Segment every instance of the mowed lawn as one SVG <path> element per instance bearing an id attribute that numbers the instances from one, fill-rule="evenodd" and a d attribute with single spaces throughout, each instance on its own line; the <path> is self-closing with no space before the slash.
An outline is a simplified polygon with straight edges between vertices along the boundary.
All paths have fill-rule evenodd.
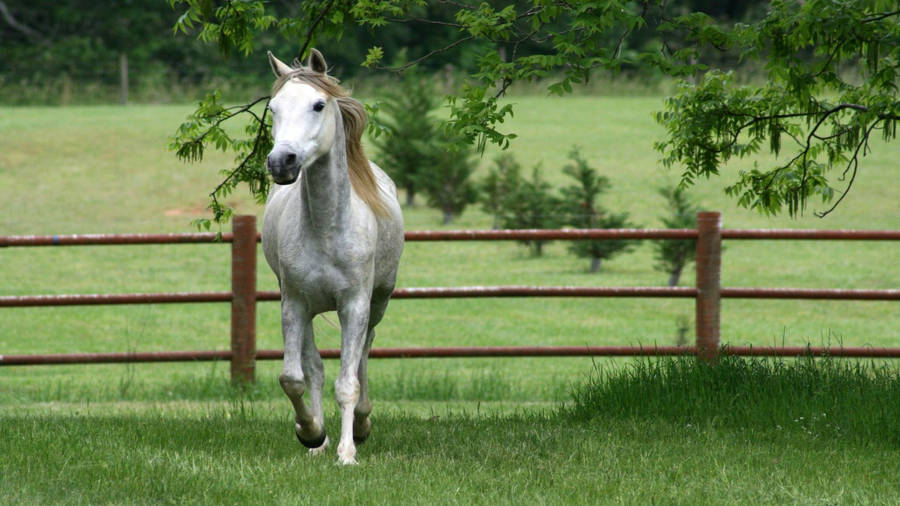
<path id="1" fill-rule="evenodd" d="M 290 434 L 290 407 L 275 384 L 280 363 L 259 363 L 260 391 L 246 399 L 226 390 L 227 364 L 171 364 L 0 368 L 0 432 L 8 451 L 28 452 L 9 462 L 0 502 L 273 502 L 392 503 L 407 497 L 422 502 L 467 503 L 480 501 L 677 503 L 842 502 L 893 503 L 898 497 L 896 446 L 850 444 L 764 431 L 703 430 L 651 419 L 598 423 L 561 423 L 555 410 L 594 369 L 591 358 L 383 360 L 369 366 L 377 424 L 371 445 L 361 448 L 359 471 L 333 467 L 333 458 L 307 460 Z M 189 221 L 204 214 L 206 198 L 234 157 L 210 152 L 203 164 L 183 165 L 166 149 L 169 137 L 191 106 L 0 108 L 0 234 L 191 232 Z M 677 299 L 462 300 L 394 301 L 377 333 L 376 346 L 575 345 L 673 345 L 683 320 L 693 327 L 693 301 Z M 519 134 L 510 149 L 527 171 L 539 161 L 548 180 L 558 187 L 568 183 L 561 169 L 573 144 L 613 183 L 603 203 L 647 227 L 659 227 L 664 205 L 655 188 L 678 179 L 678 172 L 662 170 L 651 144 L 663 135 L 651 114 L 661 108 L 661 98 L 585 97 L 550 98 L 515 96 L 516 114 L 507 127 Z M 229 290 L 229 253 L 226 244 L 55 248 L 8 248 L 0 250 L 0 295 Z M 229 309 L 225 304 L 1 309 L 0 354 L 228 349 Z M 537 259 L 516 243 L 407 243 L 398 283 L 400 287 L 517 284 L 595 286 L 659 286 L 668 276 L 654 270 L 650 244 L 606 263 L 598 275 L 587 274 L 588 261 L 570 256 L 564 243 L 555 242 Z M 723 286 L 826 288 L 897 288 L 900 280 L 897 244 L 888 242 L 729 241 L 723 259 Z M 874 302 L 725 300 L 722 308 L 723 342 L 734 344 L 900 346 L 900 313 L 896 303 Z M 900 229 L 900 202 L 896 177 L 900 146 L 875 141 L 850 196 L 824 221 L 812 215 L 824 206 L 813 202 L 802 218 L 768 217 L 737 208 L 721 190 L 747 162 L 730 166 L 721 177 L 701 182 L 694 193 L 707 209 L 723 211 L 724 227 Z M 279 305 L 261 302 L 258 313 L 258 347 L 280 348 Z M 440 228 L 440 213 L 420 205 L 403 211 L 409 230 Z M 490 218 L 473 205 L 450 228 L 489 228 Z M 316 323 L 319 348 L 337 348 L 339 332 L 321 320 Z M 231 200 L 240 212 L 262 216 L 262 208 L 239 192 Z M 275 279 L 259 255 L 259 289 L 276 289 Z M 16 480 L 35 473 L 47 475 L 15 488 Z M 481 161 L 480 178 L 496 152 L 490 148 Z M 596 360 L 619 368 L 628 360 Z M 329 391 L 336 363 L 327 363 Z M 694 271 L 687 271 L 681 285 L 690 286 Z M 335 492 L 344 478 L 352 485 Z"/>

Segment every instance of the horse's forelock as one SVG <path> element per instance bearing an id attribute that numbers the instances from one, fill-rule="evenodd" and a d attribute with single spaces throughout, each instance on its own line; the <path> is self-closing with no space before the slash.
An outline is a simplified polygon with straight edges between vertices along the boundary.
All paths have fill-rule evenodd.
<path id="1" fill-rule="evenodd" d="M 290 72 L 277 77 L 272 87 L 271 96 L 274 97 L 286 83 L 292 80 L 302 81 L 327 94 L 334 97 L 348 96 L 349 94 L 341 87 L 337 78 L 324 74 L 313 71 L 305 67 L 302 67 L 294 69 Z"/>

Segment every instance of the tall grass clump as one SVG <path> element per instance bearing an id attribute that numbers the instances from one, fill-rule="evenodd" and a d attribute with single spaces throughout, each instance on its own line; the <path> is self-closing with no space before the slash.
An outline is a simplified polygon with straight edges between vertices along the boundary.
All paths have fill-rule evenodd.
<path id="1" fill-rule="evenodd" d="M 794 360 L 724 356 L 715 364 L 705 364 L 691 357 L 640 359 L 623 368 L 609 370 L 596 364 L 588 380 L 573 390 L 573 403 L 563 411 L 578 419 L 593 419 L 605 417 L 666 420 L 675 423 L 717 427 L 799 431 L 814 437 L 853 439 L 900 447 L 900 369 L 889 365 L 863 361 L 803 358 Z"/>

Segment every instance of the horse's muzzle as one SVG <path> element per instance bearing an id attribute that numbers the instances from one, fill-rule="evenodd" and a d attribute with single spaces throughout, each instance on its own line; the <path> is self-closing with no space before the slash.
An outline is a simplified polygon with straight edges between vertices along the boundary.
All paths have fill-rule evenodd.
<path id="1" fill-rule="evenodd" d="M 282 185 L 293 184 L 299 176 L 301 167 L 296 153 L 288 149 L 277 147 L 268 155 L 266 164 L 267 169 L 272 176 L 275 183 Z"/>

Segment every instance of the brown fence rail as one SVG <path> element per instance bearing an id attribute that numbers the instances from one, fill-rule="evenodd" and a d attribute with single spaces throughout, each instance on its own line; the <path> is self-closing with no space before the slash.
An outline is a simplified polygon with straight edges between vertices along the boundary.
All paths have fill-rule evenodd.
<path id="1" fill-rule="evenodd" d="M 558 230 L 522 229 L 518 230 L 457 230 L 435 231 L 407 231 L 405 235 L 406 241 L 474 241 L 497 240 L 573 240 L 596 239 L 696 239 L 699 233 L 694 229 L 564 229 Z M 234 237 L 233 233 L 186 233 L 182 234 L 96 234 L 0 236 L 0 247 L 104 245 L 178 244 L 232 242 Z M 900 240 L 900 230 L 842 230 L 780 229 L 721 229 L 721 239 L 786 240 L 836 240 L 893 241 Z M 256 233 L 257 242 L 261 240 L 261 235 Z"/>
<path id="2" fill-rule="evenodd" d="M 721 214 L 713 212 L 698 213 L 698 229 L 485 230 L 413 231 L 406 233 L 406 241 L 472 241 L 542 239 L 549 240 L 624 239 L 689 239 L 697 242 L 697 285 L 693 287 L 600 287 L 542 286 L 413 287 L 396 289 L 392 297 L 399 299 L 533 297 L 660 297 L 693 298 L 696 302 L 696 345 L 681 347 L 485 347 L 463 348 L 378 348 L 371 350 L 370 358 L 533 356 L 639 356 L 694 355 L 711 360 L 721 352 L 745 356 L 822 356 L 900 358 L 900 348 L 782 347 L 720 347 L 720 299 L 900 300 L 900 289 L 830 289 L 721 287 L 721 241 L 725 239 L 748 240 L 900 240 L 900 230 L 857 230 L 721 229 Z M 257 302 L 281 300 L 278 291 L 256 291 L 256 244 L 260 239 L 254 216 L 235 216 L 233 233 L 155 234 L 102 234 L 39 236 L 0 236 L 0 247 L 214 243 L 232 243 L 232 291 L 195 293 L 96 294 L 0 296 L 0 307 L 34 307 L 84 305 L 230 302 L 232 306 L 232 331 L 231 350 L 201 351 L 32 355 L 0 355 L 0 365 L 17 365 L 230 360 L 234 379 L 253 380 L 255 360 L 282 359 L 281 350 L 255 350 L 255 306 Z M 320 350 L 323 358 L 339 358 L 339 350 Z"/>
<path id="3" fill-rule="evenodd" d="M 538 347 L 517 346 L 513 347 L 442 347 L 420 348 L 373 348 L 368 357 L 373 359 L 390 358 L 466 358 L 489 357 L 543 357 L 608 356 L 690 356 L 696 354 L 698 348 L 691 346 L 640 347 L 636 346 L 606 346 L 602 347 L 586 346 L 552 346 Z M 0 365 L 57 365 L 66 364 L 184 362 L 219 360 L 232 360 L 234 355 L 230 350 L 213 351 L 147 352 L 117 353 L 89 353 L 38 355 L 0 355 Z M 900 348 L 848 347 L 764 347 L 723 347 L 720 352 L 736 356 L 779 356 L 900 358 Z M 257 350 L 255 360 L 283 360 L 283 350 Z M 340 349 L 319 349 L 322 359 L 340 359 Z"/>
<path id="4" fill-rule="evenodd" d="M 479 298 L 557 297 L 579 298 L 697 298 L 698 290 L 693 287 L 589 287 L 553 286 L 470 286 L 466 287 L 421 287 L 395 289 L 392 299 Z M 0 307 L 32 307 L 142 304 L 229 302 L 233 301 L 232 292 L 198 292 L 194 293 L 96 294 L 9 296 L 0 296 Z M 900 300 L 900 290 L 894 289 L 869 290 L 863 289 L 806 289 L 784 288 L 720 288 L 720 298 L 751 299 L 861 300 L 879 300 L 883 301 Z M 277 301 L 281 299 L 279 291 L 256 291 L 255 301 Z"/>

